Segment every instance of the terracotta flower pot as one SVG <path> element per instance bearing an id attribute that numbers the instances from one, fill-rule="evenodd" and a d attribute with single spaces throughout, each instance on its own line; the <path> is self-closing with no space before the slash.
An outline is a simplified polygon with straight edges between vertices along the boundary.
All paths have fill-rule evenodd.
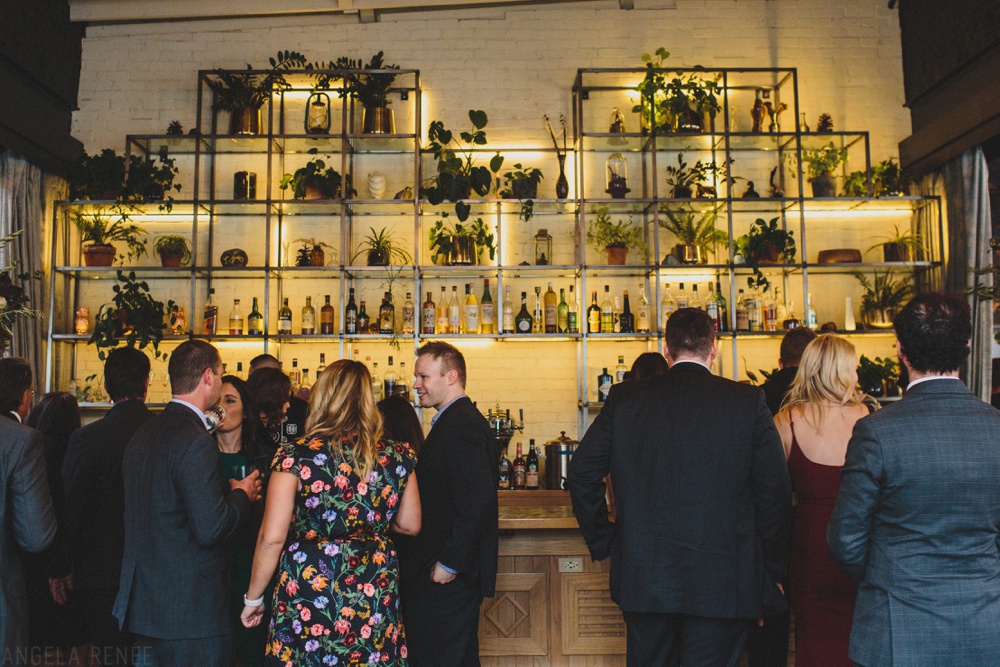
<path id="1" fill-rule="evenodd" d="M 180 267 L 182 264 L 182 256 L 176 256 L 160 252 L 161 266 L 164 267 Z"/>
<path id="2" fill-rule="evenodd" d="M 84 246 L 83 251 L 84 265 L 90 267 L 106 267 L 111 266 L 117 253 L 116 248 L 112 245 L 99 245 L 93 244 Z"/>
<path id="3" fill-rule="evenodd" d="M 607 265 L 623 265 L 626 263 L 629 250 L 627 247 L 619 247 L 609 246 L 606 248 L 607 258 Z"/>

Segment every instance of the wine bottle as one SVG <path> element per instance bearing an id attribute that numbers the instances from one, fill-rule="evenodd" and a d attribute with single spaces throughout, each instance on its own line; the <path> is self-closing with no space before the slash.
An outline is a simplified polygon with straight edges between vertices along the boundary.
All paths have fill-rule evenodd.
<path id="1" fill-rule="evenodd" d="M 592 292 L 592 302 L 587 311 L 587 333 L 593 334 L 600 333 L 601 319 L 601 309 L 597 303 L 597 293 L 596 290 Z"/>
<path id="2" fill-rule="evenodd" d="M 371 373 L 373 388 L 373 392 L 377 401 L 383 399 L 383 387 L 380 375 L 377 370 L 378 366 L 377 362 L 373 362 L 371 365 L 372 368 Z M 367 361 L 371 357 L 366 357 Z"/>
<path id="3" fill-rule="evenodd" d="M 532 326 L 533 322 L 532 317 L 527 308 L 527 293 L 522 291 L 521 296 L 522 303 L 520 311 L 515 318 L 515 325 L 517 333 L 522 334 L 527 334 L 532 333 Z"/>
<path id="4" fill-rule="evenodd" d="M 229 335 L 243 335 L 243 316 L 240 307 L 240 299 L 235 299 L 233 308 L 229 315 Z"/>
<path id="5" fill-rule="evenodd" d="M 539 458 L 536 451 L 534 439 L 529 439 L 529 452 L 526 458 L 525 465 L 525 488 L 528 490 L 539 490 Z"/>
<path id="6" fill-rule="evenodd" d="M 210 288 L 208 299 L 204 306 L 204 312 L 203 335 L 215 335 L 217 332 L 218 318 L 218 307 L 214 299 L 215 292 L 215 288 Z"/>
<path id="7" fill-rule="evenodd" d="M 334 312 L 334 308 L 331 304 L 330 299 L 330 295 L 325 295 L 325 302 L 320 311 L 320 333 L 328 335 L 335 333 L 334 328 L 335 319 Z"/>
<path id="8" fill-rule="evenodd" d="M 357 324 L 358 310 L 355 301 L 355 290 L 353 287 L 349 289 L 349 299 L 345 311 L 345 334 L 354 335 L 358 333 L 358 322 Z"/>
<path id="9" fill-rule="evenodd" d="M 560 287 L 559 296 L 559 302 L 557 308 L 557 333 L 569 333 L 569 307 L 565 298 L 565 289 Z"/>
<path id="10" fill-rule="evenodd" d="M 568 329 L 568 333 L 573 334 L 580 334 L 580 324 L 579 320 L 580 314 L 580 304 L 575 293 L 575 287 L 572 283 L 569 287 L 569 298 L 568 303 L 569 309 L 567 319 Z"/>
<path id="11" fill-rule="evenodd" d="M 610 295 L 609 286 L 605 284 L 604 289 L 604 299 L 601 305 L 600 316 L 600 333 L 614 333 L 614 314 L 613 303 Z"/>
<path id="12" fill-rule="evenodd" d="M 459 334 L 463 328 L 460 303 L 458 298 L 457 287 L 453 285 L 451 299 L 448 305 L 448 333 L 453 334 Z"/>
<path id="13" fill-rule="evenodd" d="M 623 309 L 619 318 L 619 329 L 621 333 L 635 333 L 635 319 L 630 309 L 630 305 L 628 291 L 626 290 L 623 294 Z"/>
<path id="14" fill-rule="evenodd" d="M 598 377 L 597 390 L 598 388 L 598 401 L 602 402 L 606 401 L 609 392 L 613 384 L 613 376 L 608 373 L 607 367 L 604 367 L 601 374 Z"/>
<path id="15" fill-rule="evenodd" d="M 505 297 L 503 302 L 502 321 L 502 334 L 511 334 L 515 333 L 515 326 L 516 326 L 512 300 L 510 294 L 512 286 L 508 285 L 505 288 Z"/>
<path id="16" fill-rule="evenodd" d="M 749 331 L 749 313 L 747 308 L 746 297 L 743 289 L 739 289 L 737 299 L 735 310 L 736 318 L 736 331 Z"/>
<path id="17" fill-rule="evenodd" d="M 302 314 L 301 335 L 311 335 L 315 334 L 315 326 L 316 314 L 315 309 L 311 303 L 311 297 L 307 296 L 305 305 L 302 309 Z"/>
<path id="18" fill-rule="evenodd" d="M 258 301 L 257 297 L 253 297 L 251 311 L 247 319 L 247 335 L 263 335 L 263 318 L 258 309 Z"/>
<path id="19" fill-rule="evenodd" d="M 516 446 L 516 457 L 513 462 L 513 472 L 512 489 L 517 490 L 524 490 L 526 487 L 526 462 L 522 454 L 522 445 L 519 441 Z M 526 304 L 526 297 L 525 300 L 525 313 L 527 313 Z"/>
<path id="20" fill-rule="evenodd" d="M 495 322 L 495 314 L 494 303 L 490 292 L 489 279 L 484 279 L 484 288 L 482 297 L 480 301 L 480 325 L 482 334 L 494 334 L 496 329 Z"/>
<path id="21" fill-rule="evenodd" d="M 436 307 L 432 297 L 432 292 L 428 289 L 426 301 L 422 304 L 422 317 L 421 334 L 435 334 Z"/>
<path id="22" fill-rule="evenodd" d="M 472 284 L 470 283 L 465 285 L 466 293 L 464 309 L 464 329 L 466 334 L 475 334 L 479 332 L 480 309 L 478 301 L 472 289 Z"/>
<path id="23" fill-rule="evenodd" d="M 403 312 L 402 333 L 405 335 L 410 335 L 414 334 L 415 328 L 415 307 L 412 298 L 411 292 L 406 292 L 406 297 L 403 308 Z"/>

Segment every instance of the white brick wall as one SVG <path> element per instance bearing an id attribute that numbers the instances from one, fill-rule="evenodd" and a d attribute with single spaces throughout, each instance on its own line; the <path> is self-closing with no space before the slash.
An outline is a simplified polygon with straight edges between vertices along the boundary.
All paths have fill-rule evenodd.
<path id="1" fill-rule="evenodd" d="M 837 130 L 870 130 L 873 162 L 896 155 L 898 141 L 909 134 L 909 118 L 904 106 L 897 14 L 873 0 L 676 0 L 676 9 L 617 10 L 617 3 L 549 5 L 538 8 L 475 9 L 383 16 L 379 24 L 363 24 L 339 16 L 90 27 L 84 41 L 78 112 L 74 116 L 73 132 L 91 153 L 108 146 L 122 151 L 125 133 L 162 133 L 175 118 L 187 129 L 195 125 L 197 70 L 221 67 L 266 66 L 268 57 L 283 49 L 299 50 L 312 60 L 330 60 L 342 55 L 365 58 L 382 49 L 388 62 L 420 70 L 425 97 L 424 120 L 441 119 L 452 129 L 465 128 L 467 108 L 482 108 L 490 114 L 490 142 L 549 147 L 541 115 L 571 117 L 571 87 L 577 68 L 641 66 L 640 55 L 664 45 L 671 53 L 671 66 L 798 67 L 800 104 L 813 128 L 820 112 L 831 112 Z M 545 345 L 511 342 L 467 349 L 470 365 L 470 393 L 484 410 L 499 401 L 503 407 L 526 409 L 525 442 L 532 436 L 540 443 L 565 430 L 576 436 L 576 344 Z M 618 350 L 596 345 L 585 372 L 593 385 L 602 365 L 614 366 Z M 749 369 L 771 368 L 778 349 L 776 339 L 750 356 Z M 365 350 L 383 369 L 389 351 L 384 345 Z M 628 365 L 646 344 L 621 344 Z M 890 354 L 882 340 L 865 343 L 869 353 Z M 313 359 L 321 349 L 307 346 L 298 356 Z M 230 294 L 221 299 L 223 315 L 228 313 Z M 406 350 L 401 356 L 412 372 L 412 360 Z M 243 352 L 232 350 L 230 369 Z M 843 314 L 820 313 L 824 321 Z M 781 122 L 795 123 L 790 113 Z"/>

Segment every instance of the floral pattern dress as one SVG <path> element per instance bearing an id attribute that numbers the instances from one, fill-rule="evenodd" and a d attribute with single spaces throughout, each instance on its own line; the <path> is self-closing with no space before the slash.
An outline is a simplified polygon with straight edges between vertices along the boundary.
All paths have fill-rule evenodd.
<path id="1" fill-rule="evenodd" d="M 279 562 L 265 663 L 284 666 L 375 665 L 405 666 L 407 654 L 398 597 L 398 564 L 396 550 L 387 533 L 416 460 L 408 445 L 387 441 L 380 442 L 373 471 L 364 481 L 329 439 L 316 438 L 283 445 L 276 454 L 271 470 L 294 474 L 301 480 L 288 542 Z"/>

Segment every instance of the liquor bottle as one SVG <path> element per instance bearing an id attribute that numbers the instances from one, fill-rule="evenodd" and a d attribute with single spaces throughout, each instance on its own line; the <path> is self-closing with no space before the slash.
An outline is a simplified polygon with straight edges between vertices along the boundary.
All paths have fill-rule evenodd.
<path id="1" fill-rule="evenodd" d="M 229 335 L 243 335 L 243 316 L 240 307 L 240 299 L 235 299 L 233 308 L 229 315 Z"/>
<path id="2" fill-rule="evenodd" d="M 215 335 L 217 332 L 218 318 L 218 307 L 214 300 L 215 288 L 210 288 L 208 299 L 204 306 L 204 312 L 203 335 Z"/>
<path id="3" fill-rule="evenodd" d="M 787 317 L 788 311 L 781 288 L 775 287 L 774 291 L 775 293 L 777 329 L 781 329 L 784 321 Z"/>
<path id="4" fill-rule="evenodd" d="M 692 295 L 688 303 L 688 307 L 698 309 L 705 309 L 699 297 L 698 287 L 697 283 L 692 286 Z"/>
<path id="5" fill-rule="evenodd" d="M 334 324 L 335 320 L 334 313 L 334 309 L 330 301 L 330 295 L 325 295 L 325 302 L 320 311 L 320 333 L 328 335 L 334 333 Z"/>
<path id="6" fill-rule="evenodd" d="M 752 291 L 748 296 L 746 301 L 749 321 L 749 330 L 756 332 L 763 331 L 764 326 L 762 300 L 760 296 L 756 291 Z"/>
<path id="7" fill-rule="evenodd" d="M 499 472 L 498 489 L 503 490 L 510 490 L 512 486 L 511 472 L 511 463 L 507 457 L 506 452 L 502 452 L 499 464 Z"/>
<path id="8" fill-rule="evenodd" d="M 472 289 L 472 283 L 466 284 L 466 293 L 464 309 L 464 325 L 465 333 L 470 334 L 475 334 L 479 332 L 480 309 L 478 301 Z"/>
<path id="9" fill-rule="evenodd" d="M 690 300 L 687 293 L 685 292 L 684 283 L 679 283 L 679 291 L 676 298 L 676 308 L 679 309 L 686 308 L 690 307 Z"/>
<path id="10" fill-rule="evenodd" d="M 451 299 L 448 305 L 448 333 L 455 334 L 460 333 L 462 328 L 461 307 L 458 299 L 457 286 L 453 285 Z"/>
<path id="11" fill-rule="evenodd" d="M 627 372 L 627 368 L 624 362 L 624 355 L 618 355 L 618 362 L 616 368 L 615 379 L 615 383 L 620 383 L 624 381 L 624 377 L 626 372 Z"/>
<path id="12" fill-rule="evenodd" d="M 394 335 L 394 330 L 395 318 L 394 307 L 391 300 L 391 292 L 385 292 L 379 313 L 379 333 L 383 335 Z"/>
<path id="13" fill-rule="evenodd" d="M 721 282 L 716 281 L 715 298 L 719 315 L 719 331 L 728 331 L 730 325 L 728 313 L 728 304 L 721 290 Z"/>
<path id="14" fill-rule="evenodd" d="M 407 375 L 405 369 L 405 362 L 400 362 L 399 367 L 399 376 L 396 382 L 396 394 L 401 396 L 408 401 L 410 400 L 409 384 L 407 379 Z"/>
<path id="15" fill-rule="evenodd" d="M 403 311 L 402 333 L 408 335 L 414 334 L 415 330 L 415 306 L 412 300 L 412 296 L 411 292 L 406 292 L 406 298 L 404 302 Z"/>
<path id="16" fill-rule="evenodd" d="M 718 304 L 713 293 L 710 289 L 706 299 L 705 310 L 713 322 L 714 331 L 717 332 L 722 331 L 722 325 L 720 319 L 720 314 Z"/>
<path id="17" fill-rule="evenodd" d="M 502 308 L 502 334 L 508 334 L 515 333 L 515 318 L 512 300 L 510 295 L 511 285 L 505 286 L 505 295 Z"/>
<path id="18" fill-rule="evenodd" d="M 515 318 L 515 325 L 517 333 L 522 334 L 527 334 L 532 333 L 532 328 L 533 322 L 532 317 L 527 308 L 527 293 L 522 291 L 521 296 L 522 305 L 519 312 Z"/>
<path id="19" fill-rule="evenodd" d="M 638 313 L 636 321 L 636 333 L 650 333 L 651 329 L 650 324 L 649 302 L 646 296 L 644 284 L 640 283 L 640 297 Z"/>
<path id="20" fill-rule="evenodd" d="M 321 373 L 325 370 L 326 366 L 325 359 L 325 353 L 320 353 L 319 358 L 319 363 L 316 370 L 316 378 L 318 379 Z"/>
<path id="21" fill-rule="evenodd" d="M 357 334 L 366 334 L 369 332 L 370 318 L 366 311 L 366 304 L 364 300 L 360 300 L 360 306 L 357 317 Z"/>
<path id="22" fill-rule="evenodd" d="M 666 324 L 669 317 L 677 308 L 676 303 L 670 292 L 670 284 L 667 282 L 664 286 L 664 290 L 660 305 L 661 315 L 661 329 L 665 332 L 666 328 Z"/>
<path id="23" fill-rule="evenodd" d="M 292 312 L 289 306 L 287 297 L 282 299 L 282 306 L 279 311 L 278 316 L 278 335 L 292 335 Z"/>
<path id="24" fill-rule="evenodd" d="M 437 305 L 436 316 L 436 334 L 447 334 L 449 330 L 448 302 L 447 299 L 446 287 L 442 286 L 439 301 Z"/>
<path id="25" fill-rule="evenodd" d="M 786 316 L 782 323 L 783 330 L 789 330 L 797 328 L 801 326 L 801 323 L 796 314 L 794 305 L 794 301 L 789 301 L 789 303 Z"/>
<path id="26" fill-rule="evenodd" d="M 358 333 L 358 322 L 357 324 L 358 310 L 355 301 L 355 290 L 353 287 L 349 289 L 349 298 L 348 303 L 345 309 L 344 322 L 346 334 L 354 335 Z"/>
<path id="27" fill-rule="evenodd" d="M 311 303 L 311 297 L 306 296 L 306 304 L 302 309 L 302 316 L 301 331 L 302 335 L 310 335 L 315 334 L 315 326 L 316 314 L 315 309 Z"/>
<path id="28" fill-rule="evenodd" d="M 808 294 L 807 317 L 807 327 L 815 331 L 819 329 L 817 313 L 813 305 L 811 293 Z"/>
<path id="29" fill-rule="evenodd" d="M 569 287 L 569 297 L 568 302 L 569 310 L 567 318 L 568 328 L 568 332 L 572 334 L 580 334 L 580 324 L 579 320 L 580 314 L 580 304 L 575 293 L 575 288 L 572 283 Z"/>
<path id="30" fill-rule="evenodd" d="M 435 329 L 436 309 L 435 304 L 432 298 L 432 292 L 428 289 L 426 301 L 422 304 L 422 317 L 421 334 L 435 334 Z"/>
<path id="31" fill-rule="evenodd" d="M 553 334 L 559 332 L 558 321 L 558 309 L 556 295 L 553 289 L 552 282 L 548 282 L 547 289 L 544 296 L 544 333 Z"/>
<path id="32" fill-rule="evenodd" d="M 592 334 L 600 333 L 601 323 L 601 309 L 597 304 L 597 293 L 596 290 L 592 292 L 592 302 L 587 311 L 587 333 Z"/>
<path id="33" fill-rule="evenodd" d="M 610 296 L 609 285 L 604 285 L 604 299 L 601 305 L 600 314 L 600 333 L 614 333 L 614 318 L 613 303 Z"/>
<path id="34" fill-rule="evenodd" d="M 532 333 L 536 334 L 540 334 L 545 331 L 543 310 L 542 307 L 541 288 L 536 286 L 534 289 L 535 295 L 534 302 L 532 326 Z"/>
<path id="35" fill-rule="evenodd" d="M 536 451 L 534 439 L 529 439 L 529 451 L 525 463 L 525 486 L 527 490 L 539 490 L 539 458 Z"/>
<path id="36" fill-rule="evenodd" d="M 613 317 L 612 331 L 615 333 L 621 333 L 620 324 L 620 318 L 622 311 L 620 299 L 616 294 L 613 299 L 612 315 Z"/>
<path id="37" fill-rule="evenodd" d="M 237 368 L 236 375 L 241 378 L 243 377 L 243 363 L 241 362 L 237 362 Z"/>
<path id="38" fill-rule="evenodd" d="M 569 307 L 565 298 L 565 289 L 560 287 L 559 301 L 557 308 L 557 333 L 569 333 Z"/>
<path id="39" fill-rule="evenodd" d="M 763 314 L 764 330 L 770 332 L 777 331 L 778 327 L 777 310 L 777 303 L 773 295 L 769 295 L 762 299 L 762 310 Z"/>
<path id="40" fill-rule="evenodd" d="M 394 370 L 393 365 L 394 360 L 393 356 L 388 356 L 388 367 L 385 374 L 383 382 L 383 396 L 387 398 L 394 395 L 396 392 L 397 376 Z"/>
<path id="41" fill-rule="evenodd" d="M 377 370 L 378 366 L 378 362 L 373 362 L 371 365 L 371 374 L 373 386 L 373 392 L 376 400 L 381 400 L 383 397 L 383 387 L 380 375 Z M 370 359 L 370 357 L 366 357 L 366 361 Z"/>
<path id="42" fill-rule="evenodd" d="M 480 323 L 481 333 L 486 334 L 492 334 L 496 332 L 495 319 L 495 312 L 494 303 L 490 292 L 489 279 L 484 279 L 483 284 L 484 284 L 483 293 L 480 303 Z"/>
<path id="43" fill-rule="evenodd" d="M 298 365 L 297 358 L 293 358 L 291 369 L 289 373 L 289 378 L 291 382 L 293 394 L 299 389 L 301 382 L 301 374 Z"/>
<path id="44" fill-rule="evenodd" d="M 257 297 L 253 297 L 251 311 L 247 319 L 247 335 L 263 335 L 263 318 L 258 309 L 258 302 Z"/>
<path id="45" fill-rule="evenodd" d="M 736 304 L 736 331 L 749 331 L 749 314 L 743 289 L 739 289 Z"/>
<path id="46" fill-rule="evenodd" d="M 303 368 L 301 373 L 301 377 L 300 390 L 306 390 L 307 393 L 312 387 L 312 382 L 309 375 L 309 368 Z"/>
<path id="47" fill-rule="evenodd" d="M 524 490 L 526 487 L 526 462 L 522 453 L 522 445 L 519 441 L 516 446 L 516 457 L 513 462 L 513 470 L 512 489 L 517 490 Z"/>
<path id="48" fill-rule="evenodd" d="M 613 376 L 608 373 L 608 369 L 606 367 L 602 369 L 602 373 L 598 377 L 597 389 L 598 395 L 598 402 L 605 402 L 613 383 Z"/>
<path id="49" fill-rule="evenodd" d="M 635 318 L 630 309 L 630 305 L 628 292 L 626 289 L 623 294 L 623 309 L 619 319 L 619 328 L 621 333 L 635 333 Z"/>

